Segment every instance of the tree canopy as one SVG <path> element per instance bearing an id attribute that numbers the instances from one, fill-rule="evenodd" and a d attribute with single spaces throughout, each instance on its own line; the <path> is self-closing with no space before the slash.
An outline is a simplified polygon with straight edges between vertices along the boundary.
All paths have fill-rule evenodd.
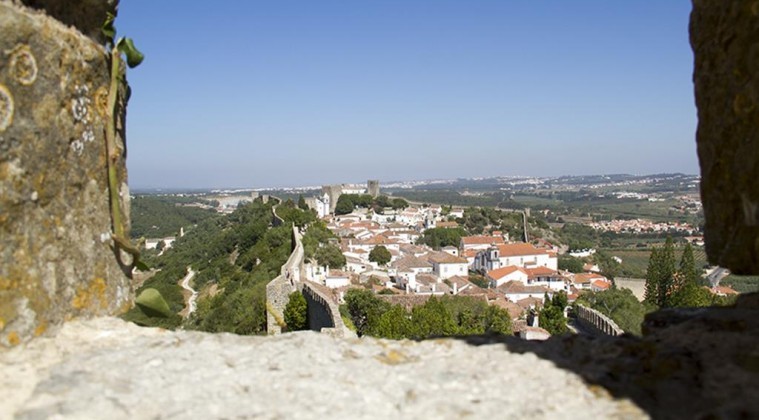
<path id="1" fill-rule="evenodd" d="M 317 249 L 314 255 L 317 261 L 320 266 L 327 266 L 338 269 L 344 267 L 346 264 L 346 259 L 341 250 L 336 245 L 328 244 Z"/>
<path id="2" fill-rule="evenodd" d="M 207 209 L 183 205 L 191 203 L 187 197 L 169 197 L 145 195 L 139 195 L 130 201 L 131 211 L 131 237 L 136 238 L 144 237 L 151 238 L 158 238 L 177 235 L 182 227 L 192 226 L 206 219 L 220 217 L 214 209 Z"/>
<path id="3" fill-rule="evenodd" d="M 577 301 L 602 313 L 610 318 L 624 331 L 632 334 L 641 335 L 641 325 L 644 319 L 645 314 L 649 312 L 648 308 L 635 297 L 631 290 L 625 288 L 621 289 L 616 287 L 605 291 L 597 292 L 586 292 L 580 295 Z"/>
<path id="4" fill-rule="evenodd" d="M 574 257 L 570 255 L 567 254 L 558 256 L 558 268 L 561 270 L 566 270 L 573 273 L 582 273 L 584 270 L 584 266 L 585 262 L 580 258 Z"/>
<path id="5" fill-rule="evenodd" d="M 700 283 L 701 279 L 696 269 L 692 246 L 688 243 L 683 250 L 679 266 L 676 271 L 675 265 L 674 248 L 673 241 L 669 237 L 664 247 L 654 249 L 650 257 L 646 278 L 645 301 L 660 308 L 669 307 L 695 307 L 706 306 L 718 303 L 709 291 L 702 287 Z"/>
<path id="6" fill-rule="evenodd" d="M 373 248 L 369 254 L 369 261 L 374 262 L 381 265 L 385 265 L 391 261 L 392 256 L 388 249 L 385 246 L 379 245 Z"/>
<path id="7" fill-rule="evenodd" d="M 308 328 L 307 313 L 308 313 L 307 306 L 307 302 L 304 296 L 300 292 L 296 291 L 289 295 L 289 299 L 283 313 L 285 322 L 288 331 L 306 330 Z"/>
<path id="8" fill-rule="evenodd" d="M 278 227 L 271 226 L 273 202 L 265 203 L 259 200 L 240 206 L 231 214 L 208 218 L 198 223 L 182 237 L 177 238 L 172 247 L 164 251 L 163 256 L 152 258 L 150 262 L 159 271 L 138 289 L 137 294 L 148 287 L 158 291 L 174 314 L 186 307 L 181 289 L 176 283 L 186 275 L 189 266 L 197 273 L 192 282 L 192 287 L 201 293 L 197 301 L 197 309 L 187 321 L 177 316 L 168 318 L 143 317 L 137 309 L 130 310 L 123 318 L 145 325 L 175 328 L 181 325 L 185 328 L 211 332 L 230 332 L 238 334 L 263 334 L 266 330 L 266 284 L 280 273 L 281 267 L 290 255 L 292 243 L 292 223 L 316 225 L 316 218 L 312 211 L 299 210 L 292 202 L 279 205 L 276 212 L 287 222 Z M 319 226 L 314 229 L 309 228 L 304 238 L 313 250 L 328 242 L 331 236 L 322 231 Z"/>
<path id="9" fill-rule="evenodd" d="M 465 230 L 459 226 L 455 228 L 434 228 L 425 230 L 423 235 L 417 242 L 420 244 L 425 244 L 437 250 L 446 246 L 452 246 L 457 247 L 460 245 L 461 237 L 467 235 Z"/>
<path id="10" fill-rule="evenodd" d="M 549 299 L 547 293 L 544 299 L 544 306 L 539 315 L 539 326 L 545 329 L 552 335 L 560 335 L 568 332 L 567 321 L 564 312 L 567 305 L 567 297 L 565 292 L 558 292 L 554 294 L 553 299 Z"/>
<path id="11" fill-rule="evenodd" d="M 352 289 L 346 293 L 345 299 L 349 315 L 359 334 L 392 339 L 422 339 L 435 336 L 448 336 L 492 333 L 497 334 L 511 334 L 512 330 L 511 319 L 507 311 L 470 297 L 456 296 L 431 297 L 422 305 L 416 306 L 409 312 L 399 305 L 391 305 L 387 302 L 378 298 L 370 290 Z"/>

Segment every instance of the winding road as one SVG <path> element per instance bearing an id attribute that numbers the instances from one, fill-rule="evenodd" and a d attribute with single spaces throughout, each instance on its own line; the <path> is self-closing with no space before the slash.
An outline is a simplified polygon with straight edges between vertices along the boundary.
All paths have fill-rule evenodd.
<path id="1" fill-rule="evenodd" d="M 181 283 L 182 288 L 183 288 L 191 293 L 187 303 L 187 312 L 184 318 L 188 318 L 196 309 L 196 300 L 199 293 L 192 288 L 191 288 L 189 284 L 193 277 L 195 276 L 196 272 L 194 271 L 188 265 L 187 270 L 188 270 L 187 274 L 183 279 Z"/>

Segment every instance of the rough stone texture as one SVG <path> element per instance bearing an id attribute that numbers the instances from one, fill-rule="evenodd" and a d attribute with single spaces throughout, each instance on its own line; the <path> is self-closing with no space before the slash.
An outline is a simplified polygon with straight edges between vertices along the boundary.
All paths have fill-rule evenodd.
<path id="1" fill-rule="evenodd" d="M 104 49 L 80 33 L 41 13 L 7 1 L 0 1 L 0 118 L 0 345 L 13 345 L 56 327 L 64 320 L 76 316 L 112 314 L 131 306 L 131 290 L 128 270 L 120 266 L 110 245 L 111 222 L 109 209 L 104 131 L 104 99 L 108 89 L 109 73 Z M 125 168 L 122 161 L 119 168 L 122 181 L 122 196 L 128 200 Z"/>
<path id="2" fill-rule="evenodd" d="M 740 296 L 735 308 L 721 307 L 693 309 L 667 309 L 647 315 L 643 326 L 644 336 L 640 338 L 631 336 L 613 337 L 602 336 L 597 338 L 577 335 L 551 338 L 540 345 L 504 340 L 512 352 L 532 352 L 543 358 L 551 359 L 557 366 L 579 373 L 587 382 L 602 386 L 616 396 L 629 398 L 655 418 L 759 418 L 759 400 L 755 397 L 759 383 L 759 294 Z M 492 343 L 492 340 L 475 337 L 467 340 L 471 343 Z"/>
<path id="3" fill-rule="evenodd" d="M 42 10 L 49 15 L 66 24 L 73 26 L 81 32 L 99 43 L 104 43 L 105 40 L 101 30 L 108 13 L 116 16 L 119 0 L 18 0 L 23 4 L 31 8 Z"/>
<path id="4" fill-rule="evenodd" d="M 728 268 L 736 274 L 759 274 L 759 168 L 759 3 L 752 1 L 728 1 L 694 0 L 690 24 L 690 39 L 695 59 L 694 79 L 699 121 L 697 135 L 698 152 L 701 169 L 701 191 L 706 221 L 705 228 L 706 250 L 710 262 Z"/>
<path id="5" fill-rule="evenodd" d="M 33 418 L 212 418 L 457 418 L 640 418 L 646 416 L 630 401 L 613 399 L 600 387 L 586 385 L 580 377 L 532 354 L 512 354 L 499 344 L 473 347 L 460 340 L 451 339 L 420 342 L 338 338 L 312 332 L 301 332 L 269 337 L 249 337 L 140 328 L 112 318 L 68 322 L 57 337 L 40 339 L 0 354 L 0 392 L 3 396 L 0 417 Z"/>

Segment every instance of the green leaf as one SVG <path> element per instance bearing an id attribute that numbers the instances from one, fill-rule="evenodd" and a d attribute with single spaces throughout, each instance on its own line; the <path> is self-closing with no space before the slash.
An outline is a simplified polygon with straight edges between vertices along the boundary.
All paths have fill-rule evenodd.
<path id="1" fill-rule="evenodd" d="M 108 40 L 108 41 L 112 43 L 114 38 L 116 34 L 116 30 L 114 24 L 115 17 L 112 13 L 107 13 L 107 17 L 101 28 L 102 33 Z"/>
<path id="2" fill-rule="evenodd" d="M 134 265 L 139 271 L 149 271 L 150 269 L 143 261 L 137 260 Z"/>
<path id="3" fill-rule="evenodd" d="M 130 68 L 133 68 L 139 65 L 144 59 L 144 55 L 135 47 L 132 38 L 120 38 L 116 46 L 120 52 L 124 53 L 127 59 L 127 63 Z"/>

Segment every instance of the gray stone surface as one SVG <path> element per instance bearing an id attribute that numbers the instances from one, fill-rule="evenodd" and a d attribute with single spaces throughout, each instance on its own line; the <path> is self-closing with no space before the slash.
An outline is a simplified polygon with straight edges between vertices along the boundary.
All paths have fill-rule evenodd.
<path id="1" fill-rule="evenodd" d="M 690 39 L 694 54 L 694 74 L 695 94 L 698 113 L 697 145 L 701 171 L 701 193 L 704 207 L 706 251 L 710 262 L 730 269 L 734 274 L 759 274 L 759 168 L 759 2 L 694 0 L 690 23 Z"/>
<path id="2" fill-rule="evenodd" d="M 113 314 L 130 307 L 132 297 L 129 277 L 118 263 L 110 246 L 111 225 L 106 172 L 104 129 L 105 116 L 104 98 L 108 94 L 109 70 L 104 49 L 89 38 L 40 12 L 34 11 L 6 0 L 0 0 L 0 173 L 0 346 L 14 345 L 52 329 L 66 319 L 76 316 Z M 122 189 L 120 193 L 128 200 L 124 160 L 119 164 Z"/>
<path id="3" fill-rule="evenodd" d="M 647 315 L 643 327 L 644 336 L 598 337 L 576 336 L 554 337 L 539 345 L 503 340 L 513 352 L 529 352 L 551 360 L 558 366 L 578 373 L 588 382 L 602 386 L 616 396 L 629 398 L 656 418 L 759 418 L 759 400 L 755 397 L 759 383 L 759 294 L 741 295 L 734 307 L 663 310 Z M 475 337 L 466 340 L 471 343 L 491 343 L 498 340 Z"/>
<path id="4" fill-rule="evenodd" d="M 586 385 L 579 377 L 531 354 L 513 354 L 499 344 L 474 347 L 455 339 L 416 342 L 336 338 L 312 332 L 301 332 L 269 337 L 249 337 L 140 328 L 111 317 L 67 323 L 55 338 L 42 338 L 0 354 L 0 393 L 3 397 L 0 418 L 63 418 L 340 418 L 639 418 L 645 415 L 629 401 L 612 399 L 601 387 Z"/>

